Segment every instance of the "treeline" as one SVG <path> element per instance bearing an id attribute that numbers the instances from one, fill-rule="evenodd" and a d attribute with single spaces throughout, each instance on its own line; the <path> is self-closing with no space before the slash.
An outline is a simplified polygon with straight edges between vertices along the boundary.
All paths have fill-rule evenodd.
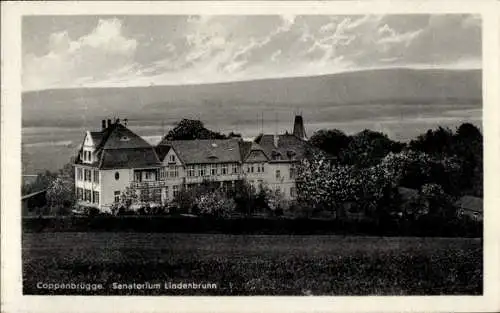
<path id="1" fill-rule="evenodd" d="M 335 158 L 338 165 L 352 166 L 356 168 L 366 168 L 380 164 L 384 158 L 390 155 L 395 158 L 394 162 L 406 162 L 405 174 L 400 183 L 401 186 L 411 188 L 419 188 L 428 183 L 435 183 L 441 186 L 446 192 L 455 196 L 462 195 L 470 195 L 482 197 L 483 193 L 483 137 L 479 129 L 471 123 L 463 123 L 454 131 L 448 128 L 439 127 L 435 130 L 430 130 L 407 143 L 398 142 L 390 139 L 384 133 L 368 130 L 349 136 L 339 130 L 319 130 L 311 137 L 310 142 Z"/>
<path id="2" fill-rule="evenodd" d="M 473 124 L 464 123 L 454 131 L 440 127 L 429 131 L 406 144 L 390 140 L 384 133 L 366 130 L 352 136 L 348 136 L 338 130 L 320 130 L 312 136 L 311 143 L 333 156 L 330 160 L 318 159 L 304 160 L 298 170 L 297 188 L 298 194 L 298 202 L 313 212 L 324 211 L 336 212 L 337 217 L 345 215 L 347 211 L 360 213 L 378 225 L 383 225 L 392 222 L 408 225 L 420 224 L 425 220 L 427 227 L 436 228 L 458 225 L 458 221 L 468 219 L 458 215 L 457 200 L 464 195 L 482 196 L 482 134 Z"/>

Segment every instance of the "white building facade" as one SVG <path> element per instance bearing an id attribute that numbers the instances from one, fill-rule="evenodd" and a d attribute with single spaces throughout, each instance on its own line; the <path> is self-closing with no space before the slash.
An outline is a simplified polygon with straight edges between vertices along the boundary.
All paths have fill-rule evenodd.
<path id="1" fill-rule="evenodd" d="M 233 187 L 239 182 L 245 180 L 257 190 L 264 186 L 282 195 L 284 199 L 291 200 L 296 198 L 295 166 L 313 148 L 305 139 L 293 134 L 271 135 L 260 135 L 251 143 L 238 138 L 211 140 L 163 140 L 155 148 L 118 121 L 103 121 L 101 132 L 87 132 L 75 163 L 75 182 L 77 202 L 83 206 L 95 207 L 102 211 L 109 211 L 112 206 L 120 201 L 122 195 L 128 188 L 136 193 L 140 202 L 167 205 L 175 199 L 181 190 L 209 182 L 223 188 Z M 303 130 L 303 125 L 298 127 Z"/>

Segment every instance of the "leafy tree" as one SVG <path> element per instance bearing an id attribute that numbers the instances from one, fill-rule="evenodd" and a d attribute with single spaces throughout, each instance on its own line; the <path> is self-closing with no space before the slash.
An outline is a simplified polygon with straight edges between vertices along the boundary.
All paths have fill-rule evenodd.
<path id="1" fill-rule="evenodd" d="M 410 149 L 412 150 L 424 152 L 432 155 L 436 155 L 451 154 L 453 141 L 453 132 L 448 128 L 439 127 L 438 129 L 434 130 L 429 129 L 426 133 L 417 137 L 417 139 L 411 141 L 409 145 Z"/>
<path id="2" fill-rule="evenodd" d="M 219 218 L 229 217 L 234 210 L 236 206 L 234 199 L 229 198 L 222 192 L 218 191 L 218 192 L 207 193 L 197 197 L 197 205 L 201 214 L 208 215 Z"/>
<path id="3" fill-rule="evenodd" d="M 22 186 L 22 194 L 25 195 L 35 192 L 47 189 L 50 185 L 56 178 L 57 177 L 57 173 L 51 172 L 47 170 L 45 172 L 38 174 L 36 178 L 32 183 L 26 184 Z"/>
<path id="4" fill-rule="evenodd" d="M 424 207 L 427 211 L 427 215 L 430 217 L 442 219 L 453 219 L 456 215 L 456 209 L 453 205 L 453 198 L 444 192 L 443 188 L 437 184 L 427 184 L 422 187 L 420 193 L 423 201 Z"/>
<path id="5" fill-rule="evenodd" d="M 46 196 L 48 203 L 53 211 L 52 213 L 57 214 L 63 213 L 69 210 L 69 209 L 73 204 L 75 199 L 74 194 L 74 185 L 62 176 L 60 176 L 53 180 L 50 184 L 47 190 Z"/>
<path id="6" fill-rule="evenodd" d="M 223 134 L 211 131 L 204 127 L 204 124 L 198 120 L 182 119 L 175 128 L 169 131 L 169 133 L 165 136 L 169 140 L 183 140 L 206 139 L 227 139 L 227 137 Z"/>
<path id="7" fill-rule="evenodd" d="M 130 209 L 132 204 L 135 204 L 139 202 L 139 197 L 135 189 L 131 188 L 132 187 L 127 187 L 120 195 L 119 202 L 115 203 L 111 206 L 111 213 L 115 215 L 130 214 L 134 213 Z"/>
<path id="8" fill-rule="evenodd" d="M 377 164 L 390 152 L 400 152 L 404 146 L 404 144 L 390 140 L 384 133 L 369 130 L 365 130 L 353 136 L 346 149 L 342 150 L 340 156 L 340 160 L 343 164 L 352 165 L 358 167 L 369 167 Z"/>
<path id="9" fill-rule="evenodd" d="M 350 142 L 351 138 L 341 131 L 336 129 L 329 130 L 321 129 L 314 133 L 311 137 L 309 141 L 310 143 L 320 149 L 333 156 L 339 156 L 340 152 L 348 146 Z"/>

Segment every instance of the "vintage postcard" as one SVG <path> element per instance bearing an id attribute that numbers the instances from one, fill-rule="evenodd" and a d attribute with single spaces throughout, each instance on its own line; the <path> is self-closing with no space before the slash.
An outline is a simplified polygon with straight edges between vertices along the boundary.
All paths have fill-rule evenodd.
<path id="1" fill-rule="evenodd" d="M 500 170 L 498 73 L 499 19 L 494 1 L 424 2 L 331 2 L 132 2 L 51 2 L 5 3 L 2 7 L 2 304 L 7 312 L 170 311 L 174 312 L 305 311 L 499 311 L 495 295 L 499 294 L 498 205 L 496 178 Z"/>

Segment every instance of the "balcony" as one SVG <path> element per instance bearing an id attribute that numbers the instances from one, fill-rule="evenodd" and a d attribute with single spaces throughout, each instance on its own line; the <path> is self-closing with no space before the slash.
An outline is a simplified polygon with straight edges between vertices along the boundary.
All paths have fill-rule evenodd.
<path id="1" fill-rule="evenodd" d="M 143 189 L 154 188 L 161 188 L 167 186 L 166 181 L 162 180 L 160 181 L 141 181 L 143 182 L 135 181 L 131 181 L 131 188 Z"/>

